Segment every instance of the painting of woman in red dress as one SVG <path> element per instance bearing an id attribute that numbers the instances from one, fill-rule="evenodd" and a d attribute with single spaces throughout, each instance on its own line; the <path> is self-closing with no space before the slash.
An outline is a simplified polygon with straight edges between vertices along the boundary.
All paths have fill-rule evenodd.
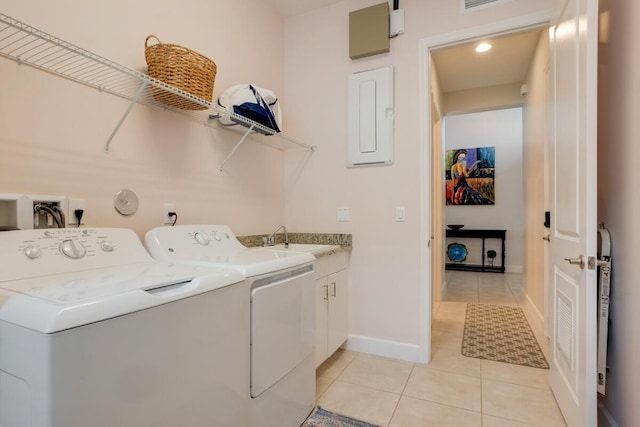
<path id="1" fill-rule="evenodd" d="M 446 205 L 495 205 L 494 186 L 495 147 L 482 147 L 482 148 L 447 150 Z"/>

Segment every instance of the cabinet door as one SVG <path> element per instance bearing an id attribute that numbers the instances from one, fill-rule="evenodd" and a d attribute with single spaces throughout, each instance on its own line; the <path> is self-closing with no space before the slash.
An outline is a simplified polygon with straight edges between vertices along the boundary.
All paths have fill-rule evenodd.
<path id="1" fill-rule="evenodd" d="M 325 361 L 328 355 L 327 350 L 327 321 L 328 309 L 327 307 L 329 291 L 328 286 L 328 277 L 326 276 L 316 280 L 316 343 L 315 354 L 316 368 Z"/>
<path id="2" fill-rule="evenodd" d="M 328 289 L 329 293 L 328 316 L 328 334 L 327 343 L 328 349 L 327 354 L 331 355 L 346 341 L 348 330 L 347 320 L 348 314 L 348 279 L 347 270 L 345 269 L 332 274 L 328 276 Z"/>

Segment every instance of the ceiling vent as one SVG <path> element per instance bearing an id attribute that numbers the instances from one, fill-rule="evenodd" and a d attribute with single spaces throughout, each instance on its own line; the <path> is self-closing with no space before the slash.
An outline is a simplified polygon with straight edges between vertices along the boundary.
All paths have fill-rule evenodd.
<path id="1" fill-rule="evenodd" d="M 461 9 L 463 13 L 475 11 L 481 9 L 488 7 L 494 6 L 512 1 L 513 0 L 461 0 Z"/>

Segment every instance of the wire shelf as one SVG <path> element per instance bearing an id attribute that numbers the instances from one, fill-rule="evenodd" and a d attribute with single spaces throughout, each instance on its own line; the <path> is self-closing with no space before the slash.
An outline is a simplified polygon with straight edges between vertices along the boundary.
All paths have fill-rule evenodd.
<path id="1" fill-rule="evenodd" d="M 219 117 L 226 116 L 241 125 L 243 136 L 240 143 L 250 134 L 255 133 L 263 135 L 260 139 L 274 137 L 286 141 L 285 145 L 279 144 L 266 144 L 281 149 L 294 146 L 315 150 L 315 146 L 308 145 L 281 133 L 276 133 L 271 129 L 237 114 L 233 113 L 182 90 L 178 89 L 138 71 L 126 67 L 60 39 L 8 16 L 0 13 L 0 56 L 13 60 L 73 81 L 132 101 L 128 108 L 105 144 L 105 150 L 108 151 L 111 141 L 133 107 L 137 103 L 145 104 L 177 112 L 207 125 L 215 123 Z M 162 103 L 162 98 L 177 95 L 206 108 L 199 111 L 178 110 Z"/>

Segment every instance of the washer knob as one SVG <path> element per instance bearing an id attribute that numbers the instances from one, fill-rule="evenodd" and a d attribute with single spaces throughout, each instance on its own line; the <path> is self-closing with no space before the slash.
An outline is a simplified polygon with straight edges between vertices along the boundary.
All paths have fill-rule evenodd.
<path id="1" fill-rule="evenodd" d="M 38 258 L 41 254 L 41 252 L 40 248 L 32 245 L 28 246 L 24 249 L 24 251 L 25 255 L 30 259 L 34 259 Z"/>
<path id="2" fill-rule="evenodd" d="M 222 241 L 222 237 L 219 235 L 217 231 L 214 231 L 214 239 L 218 241 Z"/>
<path id="3" fill-rule="evenodd" d="M 100 248 L 105 252 L 112 252 L 115 250 L 115 246 L 111 243 L 106 241 L 104 241 L 100 243 Z"/>
<path id="4" fill-rule="evenodd" d="M 208 245 L 210 242 L 209 238 L 208 237 L 205 233 L 201 232 L 196 232 L 194 236 L 195 240 L 200 244 L 204 246 Z"/>
<path id="5" fill-rule="evenodd" d="M 60 252 L 65 256 L 72 259 L 78 259 L 83 258 L 86 254 L 86 249 L 83 244 L 72 239 L 66 239 L 61 242 L 59 246 Z"/>

